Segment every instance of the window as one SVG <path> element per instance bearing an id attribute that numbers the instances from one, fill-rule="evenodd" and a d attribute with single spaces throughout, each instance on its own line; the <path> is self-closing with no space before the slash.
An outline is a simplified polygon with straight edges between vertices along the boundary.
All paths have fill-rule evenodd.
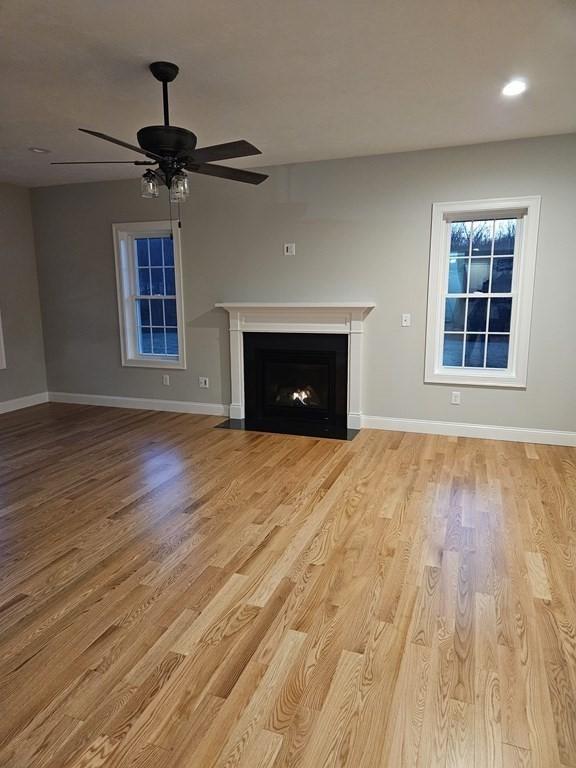
<path id="1" fill-rule="evenodd" d="M 121 339 L 122 361 L 125 366 L 185 368 L 185 361 L 179 231 L 173 237 L 169 222 L 150 222 L 146 223 L 122 224 L 114 225 L 114 232 Z"/>
<path id="2" fill-rule="evenodd" d="M 0 370 L 6 368 L 6 361 L 4 341 L 3 332 L 2 321 L 2 317 L 0 312 Z"/>
<path id="3" fill-rule="evenodd" d="M 426 382 L 526 387 L 530 324 L 540 202 L 538 197 L 434 204 L 433 209 L 429 285 L 426 360 Z"/>

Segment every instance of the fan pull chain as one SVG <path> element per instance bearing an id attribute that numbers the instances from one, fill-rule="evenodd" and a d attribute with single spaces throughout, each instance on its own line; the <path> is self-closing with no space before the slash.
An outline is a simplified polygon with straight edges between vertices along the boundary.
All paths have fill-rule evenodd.
<path id="1" fill-rule="evenodd" d="M 173 232 L 173 225 L 172 206 L 172 202 L 170 198 L 170 194 L 168 194 L 169 212 L 170 229 L 171 235 L 170 235 L 172 240 L 174 239 Z"/>
<path id="2" fill-rule="evenodd" d="M 174 220 L 172 210 L 172 202 L 168 194 L 169 210 L 169 217 L 170 223 L 171 237 L 173 240 Z M 178 201 L 177 206 L 178 229 L 182 229 L 181 214 L 181 203 Z"/>

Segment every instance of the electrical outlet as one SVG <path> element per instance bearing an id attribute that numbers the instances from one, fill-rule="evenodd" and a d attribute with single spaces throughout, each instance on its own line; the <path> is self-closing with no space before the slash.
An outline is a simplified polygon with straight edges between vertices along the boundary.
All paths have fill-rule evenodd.
<path id="1" fill-rule="evenodd" d="M 295 252 L 296 244 L 294 243 L 284 243 L 284 255 L 287 256 L 295 256 Z"/>
<path id="2" fill-rule="evenodd" d="M 461 403 L 461 392 L 459 391 L 452 391 L 451 394 L 451 404 L 456 405 L 460 405 Z"/>
<path id="3" fill-rule="evenodd" d="M 404 327 L 410 327 L 411 325 L 411 314 L 409 313 L 403 313 L 401 317 L 401 326 Z"/>
<path id="4" fill-rule="evenodd" d="M 199 387 L 202 388 L 209 388 L 209 378 L 207 377 L 200 376 L 199 379 Z"/>
<path id="5" fill-rule="evenodd" d="M 170 376 L 165 374 L 162 377 L 162 384 L 165 386 L 170 386 Z"/>

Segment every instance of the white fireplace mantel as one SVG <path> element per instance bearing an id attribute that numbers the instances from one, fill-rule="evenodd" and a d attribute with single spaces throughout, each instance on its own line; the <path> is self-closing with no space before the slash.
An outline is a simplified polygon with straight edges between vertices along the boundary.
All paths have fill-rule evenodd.
<path id="1" fill-rule="evenodd" d="M 244 381 L 243 332 L 334 333 L 348 334 L 349 338 L 348 367 L 348 428 L 359 429 L 361 425 L 362 365 L 362 339 L 364 320 L 375 304 L 370 302 L 272 303 L 222 302 L 214 306 L 227 310 L 230 317 L 231 400 L 230 419 L 244 419 Z"/>

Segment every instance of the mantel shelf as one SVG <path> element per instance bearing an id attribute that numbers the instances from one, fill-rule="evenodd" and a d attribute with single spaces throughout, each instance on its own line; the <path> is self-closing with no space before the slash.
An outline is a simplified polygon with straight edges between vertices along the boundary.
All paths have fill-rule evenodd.
<path id="1" fill-rule="evenodd" d="M 272 302 L 223 302 L 215 304 L 216 308 L 233 309 L 285 309 L 363 309 L 370 310 L 375 308 L 376 304 L 372 302 L 353 302 L 288 302 L 284 303 Z"/>

